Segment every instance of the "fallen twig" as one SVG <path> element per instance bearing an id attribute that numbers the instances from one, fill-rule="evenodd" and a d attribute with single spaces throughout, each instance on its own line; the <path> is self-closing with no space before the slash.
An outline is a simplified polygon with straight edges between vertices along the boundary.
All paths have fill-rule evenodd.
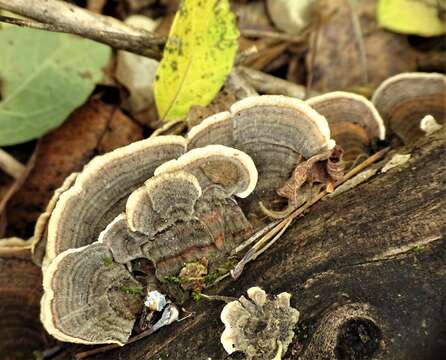
<path id="1" fill-rule="evenodd" d="M 47 30 L 51 31 L 75 34 L 103 43 L 115 48 L 158 59 L 160 58 L 165 41 L 165 37 L 160 37 L 150 32 L 137 28 L 133 28 L 114 18 L 98 14 L 92 12 L 69 3 L 56 0 L 35 0 L 31 2 L 27 0 L 0 0 L 0 8 L 34 20 L 25 20 L 2 16 L 0 21 L 7 22 L 15 25 Z"/>
<path id="2" fill-rule="evenodd" d="M 25 170 L 25 166 L 8 153 L 2 149 L 0 149 L 0 169 L 1 169 L 6 173 L 11 176 L 15 179 L 17 179 L 21 177 Z"/>
<path id="3" fill-rule="evenodd" d="M 303 35 L 293 35 L 281 32 L 260 29 L 244 28 L 240 29 L 242 35 L 246 37 L 255 37 L 270 38 L 274 39 L 281 40 L 292 43 L 304 43 L 307 39 L 307 34 Z"/>
<path id="4" fill-rule="evenodd" d="M 243 66 L 236 67 L 237 69 L 242 76 L 259 92 L 267 94 L 277 94 L 295 97 L 300 99 L 304 99 L 306 94 L 305 87 L 277 77 L 268 74 L 254 69 Z"/>

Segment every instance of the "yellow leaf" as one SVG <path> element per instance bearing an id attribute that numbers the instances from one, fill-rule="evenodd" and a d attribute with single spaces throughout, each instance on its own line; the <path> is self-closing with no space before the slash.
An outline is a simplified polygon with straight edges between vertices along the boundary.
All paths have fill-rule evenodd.
<path id="1" fill-rule="evenodd" d="M 409 34 L 414 34 L 422 36 L 434 36 L 446 33 L 446 22 L 441 19 L 446 10 L 446 2 L 443 0 L 379 0 L 377 16 L 379 25 L 387 29 L 397 32 Z"/>
<path id="2" fill-rule="evenodd" d="M 237 49 L 237 41 L 239 33 L 235 23 L 235 18 L 229 7 L 229 0 L 183 0 L 175 17 L 169 37 L 156 76 L 154 91 L 156 104 L 160 117 L 165 120 L 183 119 L 191 106 L 196 105 L 207 106 L 220 89 L 232 68 Z"/>

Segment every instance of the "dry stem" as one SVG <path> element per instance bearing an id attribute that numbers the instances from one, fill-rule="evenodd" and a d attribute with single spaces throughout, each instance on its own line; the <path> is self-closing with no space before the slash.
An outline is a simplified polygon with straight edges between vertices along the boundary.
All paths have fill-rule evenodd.
<path id="1" fill-rule="evenodd" d="M 11 23 L 16 25 L 29 27 L 51 31 L 75 34 L 106 44 L 114 48 L 125 50 L 138 54 L 159 59 L 165 42 L 165 38 L 157 36 L 147 31 L 140 29 L 131 27 L 116 19 L 106 16 L 97 14 L 68 3 L 56 0 L 0 0 L 0 9 L 4 9 L 14 13 L 34 20 L 24 20 L 7 17 L 1 17 L 0 21 Z"/>
<path id="2" fill-rule="evenodd" d="M 306 94 L 305 87 L 291 82 L 268 74 L 257 70 L 242 66 L 236 67 L 239 72 L 247 81 L 252 86 L 258 91 L 262 93 L 271 94 L 278 94 L 304 99 Z"/>

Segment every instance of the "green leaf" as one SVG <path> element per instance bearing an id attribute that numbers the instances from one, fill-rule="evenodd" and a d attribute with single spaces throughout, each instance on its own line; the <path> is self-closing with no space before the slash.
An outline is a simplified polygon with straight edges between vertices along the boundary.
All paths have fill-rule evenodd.
<path id="1" fill-rule="evenodd" d="M 379 0 L 377 11 L 378 22 L 380 26 L 393 31 L 408 34 L 414 34 L 422 36 L 434 36 L 446 33 L 446 23 L 441 18 L 441 14 L 446 11 L 445 3 L 437 0 Z"/>
<path id="2" fill-rule="evenodd" d="M 0 146 L 15 144 L 27 141 L 38 137 L 62 123 L 72 111 L 86 100 L 93 90 L 96 83 L 103 77 L 102 68 L 107 64 L 111 52 L 110 48 L 104 45 L 70 35 L 14 27 L 0 30 Z"/>
<path id="3" fill-rule="evenodd" d="M 238 45 L 237 41 L 239 33 L 235 23 L 235 18 L 229 7 L 229 0 L 183 0 L 175 17 L 157 74 L 154 89 L 156 105 L 161 118 L 165 120 L 172 120 L 184 118 L 191 106 L 196 105 L 207 106 L 220 89 L 232 68 Z"/>

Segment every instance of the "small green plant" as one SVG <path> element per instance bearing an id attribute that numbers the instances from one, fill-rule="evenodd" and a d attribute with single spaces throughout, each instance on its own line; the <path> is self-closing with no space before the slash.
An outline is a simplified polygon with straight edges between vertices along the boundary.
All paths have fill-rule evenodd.
<path id="1" fill-rule="evenodd" d="M 197 302 L 201 300 L 202 298 L 202 296 L 201 292 L 195 291 L 194 292 L 193 290 L 192 295 L 193 300 Z"/>
<path id="2" fill-rule="evenodd" d="M 425 246 L 423 245 L 418 244 L 414 249 L 415 252 L 423 252 L 425 250 Z"/>

